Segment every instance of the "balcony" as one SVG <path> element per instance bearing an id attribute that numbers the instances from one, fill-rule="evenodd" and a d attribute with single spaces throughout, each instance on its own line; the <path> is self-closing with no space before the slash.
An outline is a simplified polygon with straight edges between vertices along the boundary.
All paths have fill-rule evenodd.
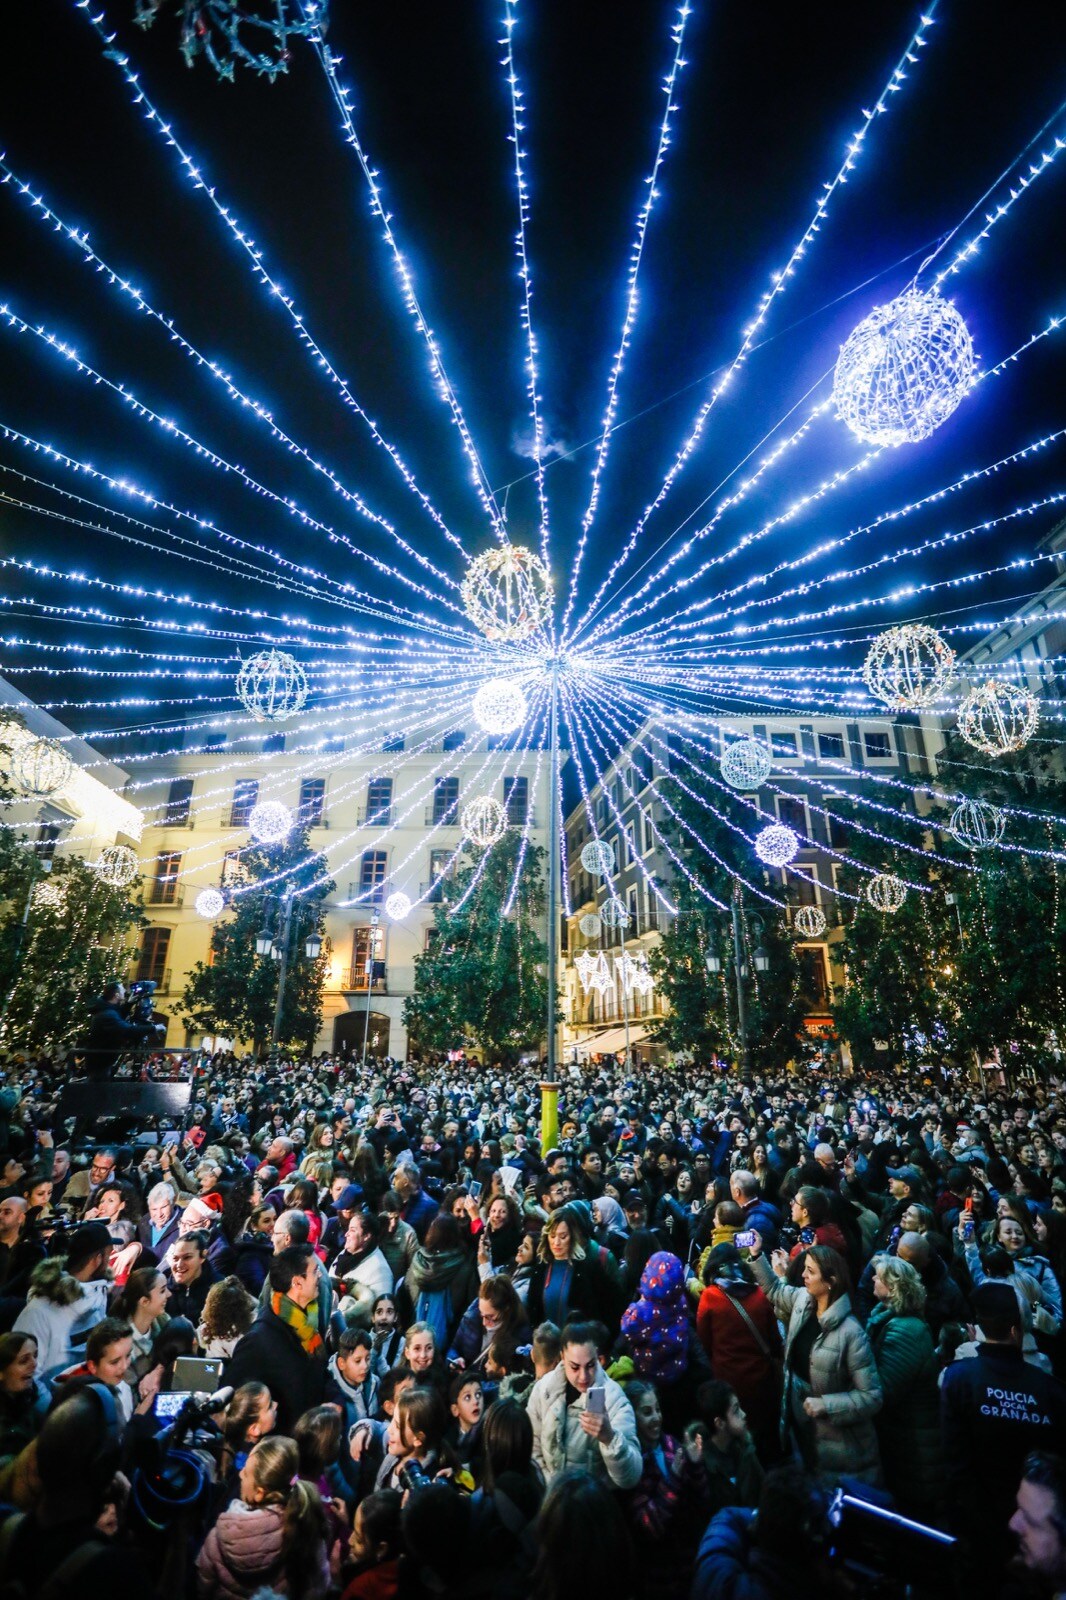
<path id="1" fill-rule="evenodd" d="M 170 993 L 172 974 L 171 969 L 165 969 L 161 972 L 157 970 L 143 971 L 138 970 L 133 982 L 155 981 L 156 985 L 156 995 L 165 995 Z"/>
<path id="2" fill-rule="evenodd" d="M 195 821 L 191 813 L 172 817 L 165 814 L 157 819 L 148 821 L 145 826 L 158 828 L 192 830 L 195 825 Z"/>
<path id="3" fill-rule="evenodd" d="M 354 966 L 349 969 L 345 989 L 349 992 L 360 992 L 366 994 L 368 987 L 368 976 L 363 966 Z M 374 965 L 378 969 L 370 981 L 369 986 L 371 994 L 387 994 L 387 976 L 384 970 L 384 963 L 378 962 Z"/>
<path id="4" fill-rule="evenodd" d="M 378 826 L 388 828 L 393 825 L 394 817 L 394 809 L 391 804 L 387 805 L 361 808 L 357 814 L 356 825 L 360 828 L 373 827 Z"/>
<path id="5" fill-rule="evenodd" d="M 425 809 L 425 826 L 430 827 L 441 826 L 454 827 L 458 828 L 460 824 L 458 801 L 450 805 L 438 807 L 434 806 Z"/>
<path id="6" fill-rule="evenodd" d="M 146 899 L 146 904 L 153 907 L 181 907 L 184 901 L 185 887 L 182 883 L 175 885 L 163 883 L 153 882 L 149 887 Z"/>

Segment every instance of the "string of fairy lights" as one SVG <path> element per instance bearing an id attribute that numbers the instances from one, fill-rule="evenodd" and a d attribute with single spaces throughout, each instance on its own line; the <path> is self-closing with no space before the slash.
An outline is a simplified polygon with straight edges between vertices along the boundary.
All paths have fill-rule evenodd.
<path id="1" fill-rule="evenodd" d="M 189 374 L 256 430 L 256 468 L 116 370 L 109 352 L 86 359 L 19 286 L 0 306 L 0 339 L 18 339 L 49 363 L 55 387 L 130 418 L 129 466 L 111 471 L 84 458 L 56 410 L 55 438 L 0 420 L 0 506 L 36 527 L 86 539 L 81 563 L 10 551 L 0 558 L 3 671 L 49 687 L 41 706 L 101 714 L 81 736 L 130 771 L 127 793 L 150 823 L 167 824 L 158 773 L 194 771 L 197 827 L 176 869 L 211 922 L 251 894 L 290 882 L 289 860 L 252 883 L 238 869 L 244 849 L 281 847 L 305 819 L 289 802 L 294 784 L 322 779 L 339 825 L 318 832 L 294 893 L 311 896 L 385 855 L 388 867 L 338 893 L 337 905 L 404 923 L 433 902 L 440 875 L 473 860 L 461 907 L 509 830 L 520 834 L 502 914 L 514 914 L 536 829 L 532 807 L 513 820 L 505 796 L 517 751 L 532 752 L 532 791 L 541 792 L 556 713 L 579 799 L 582 869 L 597 885 L 575 964 L 584 994 L 647 994 L 652 981 L 642 955 L 625 949 L 632 913 L 619 885 L 624 868 L 662 916 L 675 915 L 679 882 L 720 914 L 730 909 L 692 864 L 700 858 L 750 900 L 784 912 L 792 878 L 889 916 L 930 887 L 900 863 L 915 857 L 980 876 L 999 852 L 1066 863 L 1066 820 L 1041 810 L 972 799 L 951 776 L 1059 739 L 1061 657 L 1042 659 L 1043 694 L 1008 661 L 977 666 L 957 654 L 967 635 L 1017 619 L 1058 558 L 1053 550 L 1004 554 L 1003 531 L 1030 518 L 1045 532 L 1066 492 L 1015 492 L 1014 502 L 896 542 L 897 527 L 1054 456 L 1066 427 L 1052 428 L 850 526 L 833 527 L 713 591 L 717 571 L 836 499 L 884 460 L 913 458 L 978 389 L 1004 388 L 1064 322 L 1047 315 L 1019 347 L 983 365 L 963 310 L 944 295 L 1042 194 L 1066 142 L 1058 108 L 892 296 L 867 310 L 815 381 L 673 531 L 650 532 L 708 437 L 713 414 L 751 365 L 773 313 L 828 228 L 890 110 L 897 124 L 939 18 L 932 0 L 833 162 L 806 222 L 790 241 L 640 513 L 590 579 L 590 538 L 603 501 L 660 200 L 683 107 L 680 92 L 699 0 L 664 7 L 668 58 L 620 287 L 621 321 L 605 361 L 605 397 L 565 580 L 552 511 L 548 409 L 534 296 L 533 162 L 537 144 L 520 0 L 504 0 L 496 23 L 516 221 L 512 256 L 537 515 L 535 550 L 514 537 L 453 373 L 453 348 L 431 324 L 432 271 L 414 246 L 417 217 L 399 219 L 357 116 L 357 69 L 329 41 L 325 0 L 278 0 L 276 30 L 260 34 L 240 4 L 182 0 L 182 48 L 226 76 L 249 67 L 270 81 L 298 60 L 314 71 L 373 223 L 386 273 L 453 433 L 480 514 L 459 533 L 413 465 L 417 441 L 390 438 L 342 373 L 343 365 L 174 117 L 147 88 L 112 14 L 120 1 L 70 0 L 137 113 L 233 251 L 232 263 L 293 346 L 407 495 L 411 523 L 386 512 L 354 477 L 338 435 L 319 443 L 255 393 L 247 350 L 210 355 L 157 295 L 98 249 L 22 167 L 0 152 L 0 196 L 91 270 L 95 284 L 189 362 Z M 2 826 L 35 849 L 35 803 L 60 795 L 75 769 L 72 741 L 39 738 L 0 721 L 0 751 L 17 806 Z M 858 717 L 892 723 L 952 720 L 973 759 L 956 756 L 933 781 L 862 761 L 851 727 Z M 773 725 L 802 716 L 841 727 L 840 749 L 804 772 L 806 824 L 781 807 L 794 766 Z M 142 465 L 163 436 L 196 464 L 181 504 L 149 488 Z M 995 580 L 1028 584 L 991 623 L 947 599 Z M 114 844 L 95 863 L 102 882 L 126 891 L 143 873 L 133 848 Z M 859 862 L 831 835 L 829 803 L 849 801 L 848 825 L 886 865 Z M 238 532 L 227 526 L 202 483 L 236 485 L 254 510 Z M 806 454 L 834 428 L 857 456 L 807 475 Z M 928 802 L 952 810 L 945 828 L 965 859 L 929 845 Z M 786 471 L 790 487 L 739 532 L 722 537 L 725 517 L 769 499 Z M 123 547 L 129 576 L 119 580 L 92 569 L 94 545 Z M 662 879 L 627 839 L 638 814 L 668 872 Z M 269 543 L 255 532 L 255 506 L 269 507 L 293 535 Z M 799 937 L 819 938 L 827 920 L 818 903 L 794 911 Z M 240 583 L 223 599 L 183 587 L 207 571 Z M 319 516 L 297 470 L 336 497 L 337 519 Z M 565 830 L 559 826 L 564 908 L 575 912 Z M 908 577 L 912 564 L 948 552 L 950 572 Z M 1011 835 L 1016 821 L 1046 829 L 1047 849 Z M 358 806 L 371 767 L 388 804 Z M 940 606 L 880 629 L 868 615 Z M 264 740 L 290 737 L 284 762 L 263 762 Z M 233 802 L 251 762 L 258 773 L 246 807 Z M 743 847 L 739 868 L 714 843 L 725 833 Z M 42 916 L 62 913 L 46 884 L 34 904 Z M 537 235 L 537 282 L 551 272 L 550 252 Z M 811 851 L 848 871 L 820 880 Z M 462 749 L 464 795 L 446 787 Z M 239 811 L 242 843 L 218 819 Z M 655 773 L 652 806 L 637 772 Z M 547 803 L 562 813 L 562 780 Z"/>

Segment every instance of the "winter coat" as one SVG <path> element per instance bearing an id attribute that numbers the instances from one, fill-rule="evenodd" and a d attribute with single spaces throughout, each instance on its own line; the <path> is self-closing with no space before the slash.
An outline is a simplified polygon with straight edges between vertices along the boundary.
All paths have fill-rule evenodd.
<path id="1" fill-rule="evenodd" d="M 664 1433 L 660 1451 L 644 1451 L 641 1479 L 628 1498 L 628 1519 L 633 1525 L 637 1559 L 641 1571 L 644 1600 L 671 1597 L 687 1592 L 696 1545 L 709 1514 L 707 1477 L 701 1465 L 688 1462 L 677 1439 Z"/>
<path id="2" fill-rule="evenodd" d="M 242 1234 L 234 1244 L 232 1271 L 249 1293 L 258 1298 L 266 1281 L 273 1254 L 273 1243 L 270 1234 Z"/>
<path id="3" fill-rule="evenodd" d="M 17 1395 L 0 1390 L 0 1457 L 7 1458 L 17 1455 L 38 1433 L 52 1400 L 51 1390 L 39 1379 L 34 1377 L 29 1388 Z"/>
<path id="4" fill-rule="evenodd" d="M 587 1395 L 579 1394 L 568 1403 L 565 1373 L 561 1364 L 534 1385 L 527 1410 L 533 1427 L 533 1458 L 548 1481 L 567 1467 L 580 1467 L 608 1486 L 632 1490 L 640 1480 L 643 1463 L 637 1436 L 635 1415 L 623 1389 L 598 1367 L 595 1382 L 605 1388 L 606 1412 L 614 1434 L 606 1445 L 594 1439 L 580 1426 L 580 1413 L 587 1408 Z"/>
<path id="5" fill-rule="evenodd" d="M 349 1323 L 356 1323 L 369 1328 L 374 1303 L 380 1294 L 393 1294 L 394 1281 L 392 1271 L 381 1249 L 376 1247 L 356 1259 L 343 1250 L 330 1267 L 332 1277 L 343 1285 L 339 1291 L 339 1308 Z"/>
<path id="6" fill-rule="evenodd" d="M 409 1224 L 401 1218 L 398 1219 L 392 1232 L 383 1232 L 379 1241 L 379 1247 L 393 1274 L 394 1282 L 398 1282 L 405 1274 L 412 1260 L 419 1243 L 417 1235 Z"/>
<path id="7" fill-rule="evenodd" d="M 304 1351 L 297 1333 L 268 1307 L 262 1307 L 252 1328 L 241 1339 L 224 1371 L 224 1382 L 236 1388 L 248 1381 L 257 1380 L 266 1384 L 277 1404 L 277 1430 L 279 1434 L 291 1434 L 294 1424 L 304 1411 L 320 1403 L 323 1393 L 326 1365 L 324 1348 L 310 1356 Z"/>
<path id="8" fill-rule="evenodd" d="M 486 1335 L 479 1308 L 479 1300 L 475 1299 L 466 1309 L 457 1329 L 446 1358 L 450 1362 L 460 1358 L 468 1369 L 481 1361 L 496 1334 L 490 1334 L 486 1344 Z M 515 1344 L 519 1346 L 527 1345 L 531 1342 L 532 1330 L 524 1318 L 512 1331 Z"/>
<path id="9" fill-rule="evenodd" d="M 812 1244 L 827 1246 L 834 1249 L 847 1261 L 849 1254 L 849 1246 L 840 1228 L 834 1222 L 830 1221 L 815 1228 L 813 1241 L 805 1243 L 797 1242 L 790 1251 L 790 1259 L 794 1259 L 805 1252 Z"/>
<path id="10" fill-rule="evenodd" d="M 358 1386 L 349 1383 L 338 1370 L 336 1353 L 329 1359 L 322 1403 L 339 1405 L 344 1412 L 345 1436 L 357 1422 L 374 1417 L 378 1410 L 380 1380 L 372 1373 Z"/>
<path id="11" fill-rule="evenodd" d="M 664 1383 L 674 1382 L 683 1376 L 688 1366 L 688 1318 L 685 1300 L 685 1277 L 683 1265 L 678 1256 L 665 1252 L 658 1252 L 650 1257 L 641 1276 L 639 1298 L 623 1313 L 620 1329 L 628 1344 L 637 1375 Z"/>
<path id="12" fill-rule="evenodd" d="M 886 1482 L 903 1511 L 918 1520 L 936 1519 L 943 1500 L 943 1457 L 940 1428 L 937 1361 L 929 1328 L 920 1317 L 898 1314 L 881 1302 L 874 1310 L 865 1326 L 885 1398 L 876 1423 Z"/>
<path id="13" fill-rule="evenodd" d="M 790 1354 L 796 1338 L 806 1322 L 816 1314 L 814 1301 L 803 1287 L 791 1287 L 778 1279 L 762 1254 L 751 1263 L 755 1275 L 780 1320 L 786 1325 L 785 1378 L 782 1399 L 782 1438 L 793 1429 L 814 1472 L 834 1480 L 845 1474 L 875 1483 L 881 1479 L 879 1450 L 873 1418 L 882 1405 L 882 1388 L 869 1342 L 845 1294 L 828 1307 L 821 1319 L 810 1357 L 811 1382 L 806 1385 L 790 1367 Z M 802 1402 L 810 1396 L 824 1400 L 827 1414 L 811 1419 L 805 1415 Z"/>
<path id="14" fill-rule="evenodd" d="M 1027 1250 L 1011 1258 L 1015 1273 L 1026 1273 L 1038 1285 L 1039 1299 L 1035 1324 L 1039 1331 L 1052 1336 L 1058 1332 L 1062 1324 L 1063 1308 L 1062 1291 L 1047 1259 Z M 974 1288 L 987 1280 L 976 1243 L 968 1242 L 964 1247 L 965 1260 Z"/>
<path id="15" fill-rule="evenodd" d="M 59 1305 L 43 1297 L 31 1293 L 26 1305 L 15 1320 L 13 1331 L 34 1335 L 38 1346 L 38 1371 L 43 1377 L 68 1364 L 76 1357 L 71 1334 L 90 1327 L 106 1315 L 106 1283 L 82 1284 L 82 1295 L 70 1305 Z"/>
<path id="16" fill-rule="evenodd" d="M 691 1600 L 813 1600 L 824 1593 L 820 1567 L 812 1562 L 805 1572 L 798 1570 L 796 1550 L 764 1551 L 754 1546 L 755 1512 L 744 1507 L 728 1507 L 715 1516 L 706 1529 L 697 1555 L 696 1570 L 691 1590 Z"/>
<path id="17" fill-rule="evenodd" d="M 283 1552 L 283 1507 L 276 1505 L 250 1507 L 237 1500 L 223 1512 L 205 1540 L 196 1561 L 198 1600 L 245 1600 L 263 1587 L 285 1595 L 291 1594 L 285 1575 Z M 319 1549 L 318 1570 L 307 1575 L 300 1600 L 315 1600 L 328 1592 L 330 1577 L 325 1542 Z"/>
<path id="18" fill-rule="evenodd" d="M 447 1322 L 444 1347 L 449 1343 L 470 1300 L 476 1296 L 478 1284 L 476 1262 L 462 1246 L 431 1253 L 419 1244 L 407 1272 L 403 1287 L 413 1314 L 410 1320 L 418 1320 L 417 1306 L 421 1294 L 434 1295 L 444 1291 Z"/>
<path id="19" fill-rule="evenodd" d="M 780 1402 L 779 1363 L 783 1355 L 783 1343 L 773 1310 L 763 1290 L 745 1280 L 716 1280 L 704 1288 L 697 1311 L 697 1332 L 715 1378 L 728 1383 L 736 1393 L 754 1434 L 760 1439 L 772 1438 L 777 1429 Z M 736 1305 L 741 1303 L 767 1348 L 764 1352 Z"/>
<path id="20" fill-rule="evenodd" d="M 589 1244 L 584 1258 L 571 1260 L 572 1274 L 568 1306 L 568 1320 L 600 1320 L 613 1331 L 618 1325 L 624 1299 L 620 1286 L 601 1266 L 597 1246 Z M 550 1264 L 538 1259 L 531 1265 L 526 1303 L 530 1325 L 534 1328 L 545 1320 L 544 1289 Z"/>

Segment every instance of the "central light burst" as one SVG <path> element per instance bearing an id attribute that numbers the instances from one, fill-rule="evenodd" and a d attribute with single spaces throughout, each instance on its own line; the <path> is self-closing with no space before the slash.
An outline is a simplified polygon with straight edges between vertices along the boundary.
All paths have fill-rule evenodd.
<path id="1" fill-rule="evenodd" d="M 487 681 L 476 691 L 473 701 L 473 713 L 480 727 L 486 732 L 493 735 L 506 735 L 518 729 L 527 717 L 527 702 L 521 687 L 512 680 L 496 678 Z"/>
<path id="2" fill-rule="evenodd" d="M 504 544 L 485 551 L 471 562 L 461 586 L 461 597 L 468 617 L 487 639 L 496 643 L 514 643 L 528 639 L 543 625 L 550 611 L 553 595 L 552 577 L 542 559 L 524 546 Z"/>

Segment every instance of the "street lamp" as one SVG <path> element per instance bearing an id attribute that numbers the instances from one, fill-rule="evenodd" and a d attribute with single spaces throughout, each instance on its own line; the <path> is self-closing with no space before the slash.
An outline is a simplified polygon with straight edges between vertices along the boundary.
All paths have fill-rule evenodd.
<path id="1" fill-rule="evenodd" d="M 322 946 L 322 940 L 317 931 L 312 931 L 305 942 L 304 948 L 306 957 L 310 961 L 315 961 L 320 957 Z"/>
<path id="2" fill-rule="evenodd" d="M 271 954 L 273 949 L 273 929 L 265 922 L 256 939 L 256 952 L 258 956 L 265 957 Z"/>

